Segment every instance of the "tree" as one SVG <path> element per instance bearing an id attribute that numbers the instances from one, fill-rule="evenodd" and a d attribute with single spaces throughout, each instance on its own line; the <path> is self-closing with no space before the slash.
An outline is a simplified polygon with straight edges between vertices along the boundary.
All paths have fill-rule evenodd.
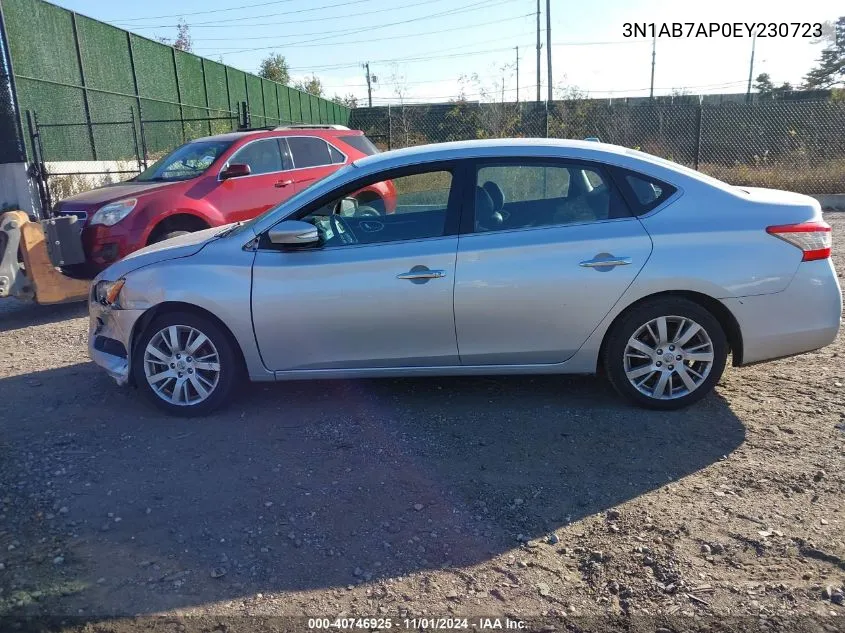
<path id="1" fill-rule="evenodd" d="M 332 101 L 339 104 L 351 109 L 358 107 L 358 98 L 354 94 L 350 93 L 343 97 L 336 94 L 332 99 Z"/>
<path id="2" fill-rule="evenodd" d="M 758 92 L 761 97 L 765 97 L 771 95 L 774 90 L 774 86 L 768 73 L 761 73 L 756 78 L 753 85 L 754 89 Z"/>
<path id="3" fill-rule="evenodd" d="M 299 90 L 315 96 L 321 97 L 323 94 L 323 88 L 321 80 L 314 75 L 307 77 L 301 80 L 297 80 L 294 85 L 295 88 Z"/>
<path id="4" fill-rule="evenodd" d="M 775 86 L 768 73 L 761 73 L 755 80 L 753 85 L 762 100 L 768 98 L 775 99 L 780 98 L 794 90 L 793 86 L 789 82 L 785 82 L 778 87 Z"/>
<path id="5" fill-rule="evenodd" d="M 287 61 L 283 55 L 276 53 L 271 53 L 261 61 L 258 73 L 262 78 L 284 85 L 288 85 L 290 81 L 289 68 Z"/>
<path id="6" fill-rule="evenodd" d="M 177 24 L 177 36 L 175 40 L 170 40 L 170 38 L 162 37 L 157 38 L 160 43 L 171 46 L 182 51 L 190 52 L 193 50 L 192 45 L 193 44 L 189 26 L 185 20 L 182 17 Z"/>
<path id="7" fill-rule="evenodd" d="M 810 70 L 805 77 L 803 88 L 808 89 L 827 89 L 841 85 L 845 86 L 845 15 L 838 18 L 831 28 L 827 29 L 820 41 L 827 42 L 827 46 L 822 52 L 816 67 Z"/>

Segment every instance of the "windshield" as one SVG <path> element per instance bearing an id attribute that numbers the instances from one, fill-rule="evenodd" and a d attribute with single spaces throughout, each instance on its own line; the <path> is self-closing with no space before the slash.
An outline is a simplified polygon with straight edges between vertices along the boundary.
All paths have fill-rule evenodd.
<path id="1" fill-rule="evenodd" d="M 191 142 L 179 147 L 169 154 L 159 160 L 133 180 L 145 182 L 155 181 L 166 182 L 187 180 L 202 175 L 227 148 L 231 145 L 233 141 L 213 140 Z"/>

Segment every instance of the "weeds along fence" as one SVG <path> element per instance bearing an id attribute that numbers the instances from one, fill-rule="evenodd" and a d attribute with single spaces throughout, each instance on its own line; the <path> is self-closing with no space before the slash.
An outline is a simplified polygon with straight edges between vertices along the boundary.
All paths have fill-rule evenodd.
<path id="1" fill-rule="evenodd" d="M 845 188 L 845 102 L 827 101 L 794 101 L 712 105 L 655 103 L 643 105 L 609 104 L 605 101 L 587 100 L 542 103 L 457 103 L 381 107 L 353 110 L 350 125 L 363 130 L 384 150 L 427 143 L 474 139 L 516 137 L 584 138 L 597 137 L 602 141 L 641 150 L 688 166 L 736 185 L 770 187 L 815 194 L 844 192 Z"/>

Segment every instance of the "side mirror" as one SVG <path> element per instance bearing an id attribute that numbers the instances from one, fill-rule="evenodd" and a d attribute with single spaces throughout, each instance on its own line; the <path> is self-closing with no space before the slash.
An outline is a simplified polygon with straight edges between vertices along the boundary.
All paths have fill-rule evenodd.
<path id="1" fill-rule="evenodd" d="M 269 230 L 268 235 L 271 243 L 280 245 L 295 246 L 305 246 L 315 244 L 319 242 L 319 234 L 317 228 L 311 224 L 306 222 L 294 220 L 287 220 L 279 223 Z"/>
<path id="2" fill-rule="evenodd" d="M 226 169 L 221 172 L 220 179 L 223 180 L 247 176 L 251 174 L 251 169 L 249 165 L 245 164 L 230 164 Z"/>

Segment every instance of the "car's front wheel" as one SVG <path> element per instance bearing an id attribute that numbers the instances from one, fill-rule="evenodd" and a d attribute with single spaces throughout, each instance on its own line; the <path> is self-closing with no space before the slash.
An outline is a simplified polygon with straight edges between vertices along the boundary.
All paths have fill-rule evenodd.
<path id="1" fill-rule="evenodd" d="M 141 335 L 134 352 L 133 369 L 135 382 L 153 403 L 171 414 L 182 416 L 206 415 L 228 402 L 242 375 L 240 358 L 230 337 L 217 323 L 205 316 L 189 312 L 172 312 L 155 317 Z"/>
<path id="2" fill-rule="evenodd" d="M 692 404 L 708 394 L 719 380 L 725 367 L 728 350 L 727 338 L 718 320 L 702 306 L 685 298 L 666 297 L 648 301 L 632 309 L 613 326 L 604 347 L 603 363 L 610 382 L 619 393 L 639 405 L 654 409 L 669 410 L 678 409 Z"/>

